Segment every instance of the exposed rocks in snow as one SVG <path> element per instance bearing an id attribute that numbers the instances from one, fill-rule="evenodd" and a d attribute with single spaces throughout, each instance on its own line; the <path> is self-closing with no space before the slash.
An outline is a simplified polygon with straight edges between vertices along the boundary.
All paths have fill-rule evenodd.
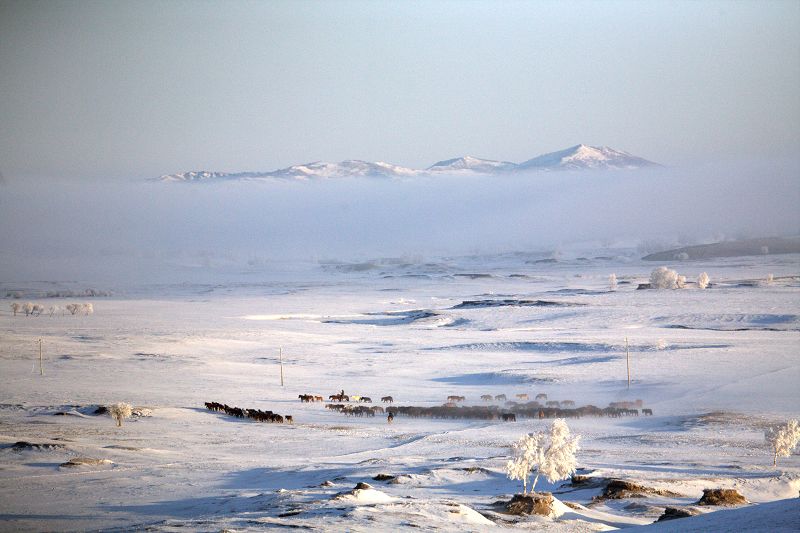
<path id="1" fill-rule="evenodd" d="M 450 308 L 453 309 L 471 309 L 497 307 L 511 306 L 522 307 L 563 307 L 584 306 L 587 304 L 572 302 L 564 302 L 545 300 L 506 299 L 490 299 L 488 300 L 467 300 Z"/>
<path id="2" fill-rule="evenodd" d="M 388 503 L 394 501 L 394 498 L 381 491 L 374 489 L 370 484 L 363 482 L 359 482 L 352 490 L 339 493 L 334 495 L 332 499 L 339 501 L 348 501 L 359 504 L 365 504 Z"/>
<path id="3" fill-rule="evenodd" d="M 25 441 L 19 441 L 11 445 L 11 449 L 15 451 L 24 451 L 29 450 L 44 451 L 48 451 L 65 448 L 65 445 L 56 443 L 33 443 Z"/>
<path id="4" fill-rule="evenodd" d="M 393 480 L 397 477 L 392 475 L 381 473 L 372 478 L 373 480 L 378 481 L 389 481 Z"/>
<path id="5" fill-rule="evenodd" d="M 107 459 L 101 459 L 85 457 L 77 457 L 73 458 L 66 462 L 61 464 L 60 467 L 71 467 L 92 466 L 109 465 L 114 463 Z"/>
<path id="6" fill-rule="evenodd" d="M 744 497 L 744 496 L 735 489 L 726 489 L 719 488 L 715 489 L 703 489 L 703 495 L 697 503 L 699 505 L 728 506 L 735 505 L 740 505 L 749 503 Z"/>
<path id="7" fill-rule="evenodd" d="M 554 499 L 551 493 L 545 492 L 524 495 L 520 494 L 515 494 L 505 507 L 508 513 L 516 515 L 526 515 L 535 514 L 545 516 L 552 516 L 554 513 Z"/>
<path id="8" fill-rule="evenodd" d="M 657 521 L 663 521 L 676 519 L 689 517 L 694 516 L 701 514 L 701 512 L 695 508 L 689 507 L 678 508 L 674 507 L 666 507 L 663 514 L 659 517 Z"/>
<path id="9" fill-rule="evenodd" d="M 608 481 L 607 478 L 578 474 L 573 474 L 571 477 L 571 485 L 581 489 L 602 487 Z"/>
<path id="10" fill-rule="evenodd" d="M 676 497 L 681 495 L 665 490 L 646 487 L 630 481 L 615 479 L 611 479 L 607 484 L 602 494 L 594 498 L 595 501 L 600 501 L 610 499 L 641 498 L 647 497 L 651 495 Z"/>

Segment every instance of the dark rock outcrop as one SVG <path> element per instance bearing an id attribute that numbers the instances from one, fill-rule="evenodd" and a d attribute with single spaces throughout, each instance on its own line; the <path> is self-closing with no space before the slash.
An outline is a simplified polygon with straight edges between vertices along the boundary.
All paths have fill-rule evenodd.
<path id="1" fill-rule="evenodd" d="M 515 494 L 509 502 L 507 502 L 505 507 L 507 512 L 514 515 L 528 515 L 533 514 L 545 516 L 551 516 L 554 512 L 553 507 L 554 499 L 551 493 L 543 492 L 539 493 L 533 493 L 524 495 L 520 494 Z"/>
<path id="2" fill-rule="evenodd" d="M 700 505 L 729 506 L 736 505 L 740 505 L 749 503 L 744 497 L 744 496 L 735 489 L 704 489 L 702 498 L 696 503 Z"/>
<path id="3" fill-rule="evenodd" d="M 682 518 L 691 517 L 700 514 L 699 510 L 689 507 L 681 508 L 667 507 L 657 521 L 663 521 Z"/>

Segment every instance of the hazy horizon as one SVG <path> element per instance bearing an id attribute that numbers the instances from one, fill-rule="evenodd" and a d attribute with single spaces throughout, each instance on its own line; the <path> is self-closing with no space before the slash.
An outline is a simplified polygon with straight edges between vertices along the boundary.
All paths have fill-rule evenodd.
<path id="1" fill-rule="evenodd" d="M 123 183 L 31 180 L 7 183 L 0 197 L 0 243 L 0 267 L 5 279 L 50 279 L 117 280 L 154 279 L 193 269 L 234 272 L 294 261 L 340 260 L 354 261 L 383 257 L 417 256 L 426 258 L 481 253 L 555 250 L 582 242 L 611 247 L 653 241 L 688 244 L 722 239 L 800 234 L 797 181 L 792 167 L 759 167 L 771 177 L 767 184 L 749 179 L 756 169 L 706 167 L 688 173 L 665 168 L 634 171 L 607 171 L 557 172 L 502 176 L 442 176 L 404 180 L 357 178 L 315 181 L 226 182 L 197 184 L 143 181 Z"/>

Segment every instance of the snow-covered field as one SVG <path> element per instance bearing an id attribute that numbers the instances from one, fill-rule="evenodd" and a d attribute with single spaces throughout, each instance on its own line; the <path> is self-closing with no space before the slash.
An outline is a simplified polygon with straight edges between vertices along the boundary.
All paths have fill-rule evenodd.
<path id="1" fill-rule="evenodd" d="M 648 525 L 668 507 L 693 506 L 705 488 L 736 488 L 753 504 L 750 509 L 660 523 L 657 529 L 737 529 L 729 524 L 752 524 L 748 529 L 800 529 L 800 456 L 781 458 L 776 469 L 764 439 L 765 427 L 800 416 L 800 257 L 792 254 L 669 264 L 692 281 L 705 270 L 713 283 L 709 289 L 635 290 L 658 265 L 624 257 L 595 256 L 550 262 L 520 253 L 502 256 L 319 264 L 225 276 L 214 282 L 93 287 L 92 281 L 1 283 L 0 295 L 18 291 L 20 299 L 0 299 L 0 529 L 8 531 L 148 530 L 173 531 L 259 530 L 286 526 L 332 530 L 383 531 L 411 528 L 454 530 L 530 529 L 583 531 Z M 551 490 L 562 503 L 559 518 L 513 517 L 494 504 L 522 488 L 503 474 L 511 443 L 525 433 L 544 429 L 550 421 L 518 417 L 517 421 L 414 418 L 352 417 L 297 399 L 301 393 L 327 397 L 340 391 L 373 399 L 394 397 L 394 406 L 441 406 L 450 395 L 465 396 L 467 405 L 486 405 L 480 395 L 547 394 L 549 400 L 572 400 L 579 406 L 639 400 L 654 416 L 569 418 L 571 431 L 582 435 L 578 473 L 598 479 L 582 484 L 538 482 L 537 490 Z M 12 316 L 10 303 L 31 301 L 49 305 L 91 301 L 92 316 Z M 259 423 L 206 410 L 205 401 L 292 415 L 294 424 Z M 638 498 L 592 499 L 603 492 L 603 478 L 622 478 L 662 492 Z M 118 428 L 108 415 L 93 415 L 95 407 L 121 401 L 149 409 Z M 88 288 L 114 291 L 109 297 L 45 298 L 47 291 Z M 74 458 L 107 459 L 70 467 L 60 465 Z M 632 383 L 627 387 L 626 338 L 629 345 Z M 618 289 L 609 291 L 609 274 L 617 275 Z M 43 377 L 38 367 L 40 337 L 43 349 Z M 279 348 L 282 352 L 284 387 L 280 383 Z M 359 481 L 374 487 L 353 491 Z"/>

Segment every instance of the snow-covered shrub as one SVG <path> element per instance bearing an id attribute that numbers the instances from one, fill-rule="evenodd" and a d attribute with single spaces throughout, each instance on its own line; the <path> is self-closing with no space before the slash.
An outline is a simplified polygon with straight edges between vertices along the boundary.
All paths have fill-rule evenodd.
<path id="1" fill-rule="evenodd" d="M 800 441 L 800 427 L 797 420 L 792 419 L 784 425 L 776 427 L 768 428 L 765 432 L 765 438 L 769 445 L 773 453 L 773 466 L 777 466 L 777 457 L 789 457 L 792 451 Z"/>
<path id="2" fill-rule="evenodd" d="M 681 289 L 685 287 L 686 280 L 686 276 L 684 275 L 678 275 L 675 282 L 676 288 Z"/>
<path id="3" fill-rule="evenodd" d="M 771 273 L 767 275 L 767 279 L 766 280 L 767 284 L 772 284 L 774 280 L 774 275 Z"/>
<path id="4" fill-rule="evenodd" d="M 666 349 L 667 345 L 666 341 L 663 339 L 658 339 L 654 347 L 658 350 L 662 350 Z"/>
<path id="5" fill-rule="evenodd" d="M 706 272 L 702 272 L 699 276 L 697 280 L 697 285 L 700 289 L 704 289 L 708 287 L 709 283 L 709 277 L 707 273 Z"/>
<path id="6" fill-rule="evenodd" d="M 613 273 L 609 276 L 609 280 L 610 290 L 614 292 L 617 288 L 617 278 L 615 273 Z"/>
<path id="7" fill-rule="evenodd" d="M 539 475 L 544 475 L 549 482 L 555 482 L 566 478 L 576 471 L 577 462 L 575 454 L 579 448 L 578 444 L 580 436 L 572 436 L 564 419 L 555 419 L 547 433 L 542 431 L 537 433 L 524 435 L 520 440 L 512 445 L 513 457 L 506 465 L 506 473 L 509 478 L 523 481 L 524 494 L 527 494 L 527 481 L 531 472 L 535 470 L 536 474 L 530 490 L 534 491 Z"/>
<path id="8" fill-rule="evenodd" d="M 126 418 L 130 417 L 132 413 L 132 408 L 130 404 L 119 402 L 121 403 L 116 403 L 108 407 L 108 411 L 112 418 L 117 422 L 117 427 L 122 426 L 122 421 Z"/>
<path id="9" fill-rule="evenodd" d="M 680 283 L 685 283 L 685 276 L 679 276 L 675 270 L 668 269 L 667 267 L 662 266 L 652 270 L 650 277 L 650 284 L 652 288 L 659 289 L 670 289 L 681 288 Z"/>

